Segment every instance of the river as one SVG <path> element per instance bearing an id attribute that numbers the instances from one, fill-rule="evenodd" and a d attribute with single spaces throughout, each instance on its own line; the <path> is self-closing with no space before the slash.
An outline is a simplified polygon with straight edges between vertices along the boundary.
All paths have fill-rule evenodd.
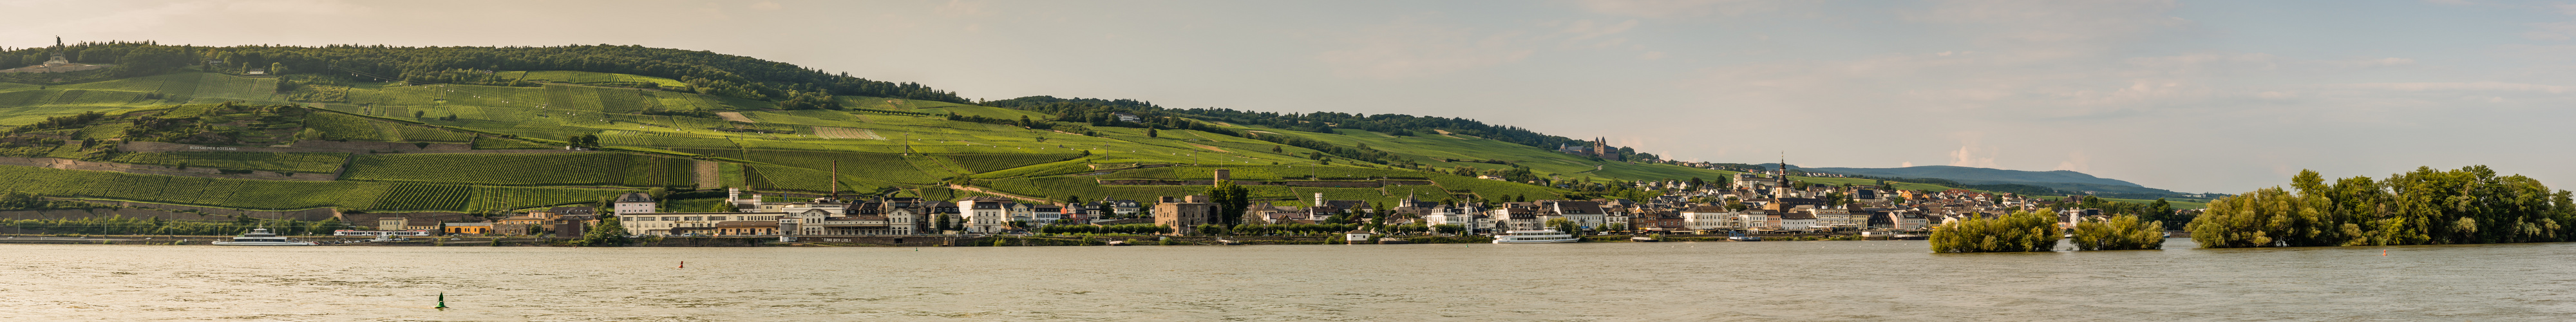
<path id="1" fill-rule="evenodd" d="M 1982 254 L 1930 254 L 1922 241 L 1848 241 L 1645 243 L 1062 247 L 832 248 L 285 247 L 61 245 L 0 245 L 0 320 L 487 321 L 820 321 L 977 320 L 1192 321 L 1432 320 L 1535 321 L 1867 320 L 2348 321 L 2360 320 L 2549 321 L 2576 318 L 2576 243 L 2276 249 L 2196 249 L 2189 240 L 2171 239 L 2167 250 Z M 451 310 L 431 310 L 442 292 Z"/>

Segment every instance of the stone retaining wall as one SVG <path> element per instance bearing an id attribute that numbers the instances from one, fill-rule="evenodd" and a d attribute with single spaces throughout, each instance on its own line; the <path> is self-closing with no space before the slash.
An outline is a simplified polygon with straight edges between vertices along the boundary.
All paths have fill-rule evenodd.
<path id="1" fill-rule="evenodd" d="M 1261 185 L 1300 187 L 1335 188 L 1376 188 L 1397 185 L 1434 185 L 1432 181 L 1414 180 L 1382 180 L 1360 181 L 1307 181 L 1303 180 L 1289 181 L 1234 180 L 1235 184 L 1248 186 Z M 1214 180 L 1171 180 L 1149 179 L 1101 179 L 1098 184 L 1105 185 L 1214 185 Z"/>

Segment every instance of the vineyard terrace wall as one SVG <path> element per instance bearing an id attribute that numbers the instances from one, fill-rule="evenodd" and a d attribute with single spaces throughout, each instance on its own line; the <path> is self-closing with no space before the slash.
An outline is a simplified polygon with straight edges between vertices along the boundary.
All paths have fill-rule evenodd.
<path id="1" fill-rule="evenodd" d="M 1269 181 L 1247 180 L 1232 180 L 1239 185 L 1266 185 L 1300 187 L 1331 188 L 1377 188 L 1387 186 L 1421 186 L 1434 185 L 1433 181 L 1417 180 L 1385 180 L 1363 181 Z M 1137 185 L 1170 186 L 1213 185 L 1215 180 L 1169 180 L 1147 179 L 1104 179 L 1098 181 L 1102 185 Z"/>

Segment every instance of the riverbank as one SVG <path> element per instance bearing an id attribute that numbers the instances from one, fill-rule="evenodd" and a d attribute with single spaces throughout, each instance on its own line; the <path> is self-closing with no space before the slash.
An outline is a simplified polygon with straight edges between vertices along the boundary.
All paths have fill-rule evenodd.
<path id="1" fill-rule="evenodd" d="M 628 247 L 978 247 L 1001 246 L 1114 246 L 1112 242 L 1132 246 L 1157 245 L 1178 246 L 1205 245 L 1297 245 L 1380 244 L 1380 238 L 1396 238 L 1411 244 L 1491 244 L 1491 236 L 1393 235 L 1372 235 L 1359 242 L 1348 242 L 1343 235 L 1306 236 L 1188 236 L 1094 235 L 968 236 L 906 235 L 902 236 L 801 236 L 785 242 L 774 236 L 742 237 L 642 237 Z M 329 246 L 454 247 L 571 247 L 574 239 L 524 236 L 496 237 L 447 236 L 443 237 L 411 237 L 395 240 L 377 240 L 372 237 L 350 236 L 289 236 L 294 239 L 319 242 Z M 228 240 L 234 236 L 143 235 L 0 235 L 0 244 L 187 245 L 207 245 L 214 241 Z M 1766 240 L 1783 241 L 1810 240 L 1893 240 L 1882 236 L 1812 234 L 1808 235 L 1766 235 Z M 1659 241 L 1686 242 L 1716 242 L 1729 241 L 1724 235 L 1661 235 Z M 1586 243 L 1619 243 L 1636 242 L 1631 235 L 1585 236 Z"/>

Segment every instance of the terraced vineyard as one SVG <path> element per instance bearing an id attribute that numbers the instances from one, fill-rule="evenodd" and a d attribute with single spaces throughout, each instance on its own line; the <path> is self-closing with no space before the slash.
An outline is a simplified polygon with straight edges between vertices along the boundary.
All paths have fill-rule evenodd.
<path id="1" fill-rule="evenodd" d="M 156 152 L 152 153 L 123 153 L 107 161 L 121 163 L 155 165 L 178 167 L 194 167 L 300 173 L 336 173 L 349 159 L 348 153 L 291 153 L 269 152 Z"/>
<path id="2" fill-rule="evenodd" d="M 392 184 L 390 190 L 373 205 L 372 209 L 383 211 L 456 211 L 464 209 L 472 197 L 469 186 L 422 184 Z"/>
<path id="3" fill-rule="evenodd" d="M 909 160 L 896 154 L 770 150 L 700 149 L 674 149 L 678 151 L 760 162 L 813 170 L 832 170 L 834 161 L 840 161 L 840 173 L 846 176 L 860 177 L 899 183 L 922 185 L 938 183 L 943 177 L 919 169 Z"/>
<path id="4" fill-rule="evenodd" d="M 355 158 L 343 179 L 350 180 L 439 183 L 508 186 L 614 186 L 637 187 L 688 187 L 694 182 L 692 160 L 617 153 L 540 153 L 536 154 L 413 154 L 363 155 Z"/>
<path id="5" fill-rule="evenodd" d="M 219 179 L 68 170 L 11 166 L 0 166 L 0 176 L 11 180 L 0 180 L 0 190 L 64 197 L 105 199 L 262 210 L 290 210 L 332 207 L 347 209 L 367 209 L 388 190 L 384 184 L 352 182 L 319 182 Z"/>

